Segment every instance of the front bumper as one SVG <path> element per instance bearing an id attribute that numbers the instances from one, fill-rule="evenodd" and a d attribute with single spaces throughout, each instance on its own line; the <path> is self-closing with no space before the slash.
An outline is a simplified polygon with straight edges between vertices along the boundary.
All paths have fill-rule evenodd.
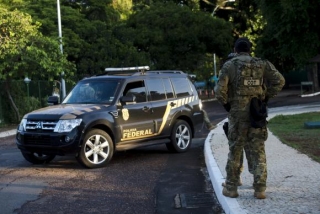
<path id="1" fill-rule="evenodd" d="M 16 137 L 16 143 L 18 148 L 23 152 L 37 153 L 57 155 L 62 155 L 76 153 L 80 145 L 80 137 L 77 133 L 77 129 L 73 129 L 71 132 L 65 133 L 43 132 L 17 132 Z"/>

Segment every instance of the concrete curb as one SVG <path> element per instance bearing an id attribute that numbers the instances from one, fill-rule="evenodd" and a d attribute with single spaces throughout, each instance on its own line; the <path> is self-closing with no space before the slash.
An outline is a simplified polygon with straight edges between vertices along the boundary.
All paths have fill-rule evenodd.
<path id="1" fill-rule="evenodd" d="M 216 193 L 216 195 L 223 209 L 226 214 L 247 214 L 247 212 L 243 210 L 240 206 L 238 202 L 235 198 L 229 198 L 222 195 L 222 184 L 225 180 L 213 155 L 212 148 L 211 150 L 211 145 L 214 133 L 211 131 L 205 141 L 204 151 L 205 161 L 209 175 L 211 181 L 213 186 Z M 225 120 L 216 125 L 220 126 L 218 125 L 224 124 L 222 123 L 228 119 L 225 119 Z"/>
<path id="2" fill-rule="evenodd" d="M 14 135 L 16 134 L 16 129 L 12 129 L 14 130 L 5 131 L 0 133 L 0 138 L 2 138 Z"/>
<path id="3" fill-rule="evenodd" d="M 301 95 L 301 97 L 305 97 L 316 96 L 320 94 L 320 92 L 318 92 L 311 94 Z"/>

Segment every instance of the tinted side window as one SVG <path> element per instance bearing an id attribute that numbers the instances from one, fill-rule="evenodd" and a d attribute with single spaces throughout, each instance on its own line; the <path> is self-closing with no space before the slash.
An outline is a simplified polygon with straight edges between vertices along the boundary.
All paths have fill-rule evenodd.
<path id="1" fill-rule="evenodd" d="M 163 84 L 163 80 L 161 79 L 149 79 L 145 81 L 149 92 L 148 93 L 148 100 L 153 101 L 166 99 L 165 89 Z"/>
<path id="2" fill-rule="evenodd" d="M 167 99 L 172 98 L 174 97 L 173 90 L 171 83 L 169 79 L 163 79 L 163 81 L 166 93 Z"/>
<path id="3" fill-rule="evenodd" d="M 188 79 L 184 78 L 173 78 L 171 79 L 173 86 L 173 87 L 177 97 L 179 98 L 182 97 L 191 96 L 193 94 Z"/>
<path id="4" fill-rule="evenodd" d="M 136 97 L 136 102 L 138 103 L 142 102 L 146 102 L 146 90 L 145 86 L 144 81 L 140 80 L 142 81 L 131 82 L 127 84 L 124 90 L 123 94 L 124 96 L 133 95 Z"/>

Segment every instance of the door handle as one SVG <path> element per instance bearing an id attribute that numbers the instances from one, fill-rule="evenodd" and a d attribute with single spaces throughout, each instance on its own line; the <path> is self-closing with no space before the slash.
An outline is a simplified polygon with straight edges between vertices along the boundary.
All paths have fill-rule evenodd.
<path id="1" fill-rule="evenodd" d="M 145 106 L 141 109 L 146 112 L 150 110 L 151 109 L 147 106 Z"/>
<path id="2" fill-rule="evenodd" d="M 171 102 L 170 105 L 172 107 L 174 107 L 176 104 L 177 103 Z"/>

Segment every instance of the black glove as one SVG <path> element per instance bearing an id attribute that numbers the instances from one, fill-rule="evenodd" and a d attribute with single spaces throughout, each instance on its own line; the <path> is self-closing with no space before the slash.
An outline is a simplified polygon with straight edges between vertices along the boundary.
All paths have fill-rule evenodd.
<path id="1" fill-rule="evenodd" d="M 227 112 L 230 112 L 231 107 L 230 104 L 231 103 L 227 103 L 223 105 L 223 106 Z"/>
<path id="2" fill-rule="evenodd" d="M 264 103 L 266 103 L 267 104 L 269 100 L 269 96 L 265 96 Z"/>
<path id="3" fill-rule="evenodd" d="M 228 139 L 228 122 L 225 122 L 223 126 L 223 129 L 226 136 Z"/>

